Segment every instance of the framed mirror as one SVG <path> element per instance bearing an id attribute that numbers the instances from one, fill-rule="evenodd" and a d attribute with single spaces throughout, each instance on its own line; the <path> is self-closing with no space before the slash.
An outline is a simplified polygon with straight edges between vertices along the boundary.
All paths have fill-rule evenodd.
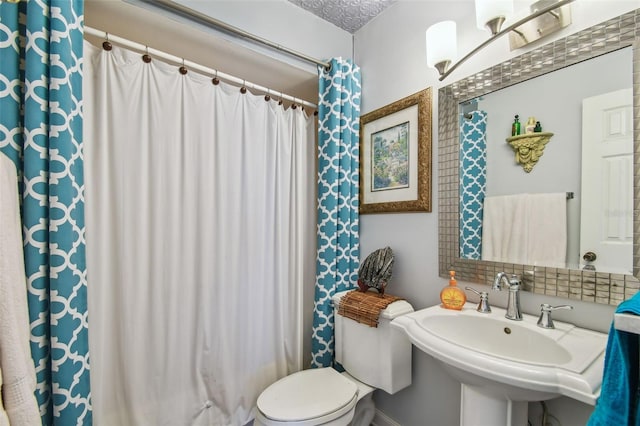
<path id="1" fill-rule="evenodd" d="M 460 246 L 460 128 L 462 113 L 461 105 L 467 104 L 495 92 L 555 71 L 571 72 L 574 65 L 626 48 L 631 49 L 633 76 L 633 159 L 632 168 L 634 186 L 640 179 L 640 101 L 638 90 L 640 86 L 640 38 L 636 38 L 636 34 L 640 34 L 640 9 L 638 9 L 553 42 L 440 89 L 438 102 L 439 114 L 439 275 L 446 278 L 449 270 L 454 269 L 460 280 L 490 285 L 498 272 L 514 273 L 522 277 L 524 290 L 542 294 L 592 302 L 616 305 L 637 292 L 640 287 L 640 202 L 640 194 L 636 187 L 633 191 L 633 231 L 631 273 L 624 273 L 604 268 L 600 271 L 587 270 L 577 263 L 570 261 L 561 267 L 475 260 L 461 257 Z M 544 154 L 540 161 L 545 162 Z M 518 166 L 512 161 L 511 166 Z M 572 160 L 580 162 L 579 158 Z"/>

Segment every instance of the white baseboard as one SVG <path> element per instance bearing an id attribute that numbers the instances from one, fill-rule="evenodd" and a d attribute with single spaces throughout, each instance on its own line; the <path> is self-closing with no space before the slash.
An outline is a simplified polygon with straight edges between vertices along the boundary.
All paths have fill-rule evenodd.
<path id="1" fill-rule="evenodd" d="M 401 426 L 401 425 L 391 418 L 382 412 L 380 410 L 376 409 L 375 415 L 372 421 L 372 426 Z"/>

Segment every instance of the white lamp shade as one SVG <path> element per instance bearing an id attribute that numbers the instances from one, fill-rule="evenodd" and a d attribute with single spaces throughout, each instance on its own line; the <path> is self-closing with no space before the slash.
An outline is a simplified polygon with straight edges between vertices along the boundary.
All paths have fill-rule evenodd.
<path id="1" fill-rule="evenodd" d="M 456 25 L 455 21 L 442 21 L 429 27 L 426 32 L 426 47 L 427 65 L 435 69 L 435 64 L 444 61 L 455 61 L 457 54 Z"/>
<path id="2" fill-rule="evenodd" d="M 490 21 L 496 18 L 501 17 L 507 19 L 512 16 L 514 11 L 513 0 L 475 0 L 476 18 L 477 25 L 479 29 L 485 29 L 485 25 Z"/>

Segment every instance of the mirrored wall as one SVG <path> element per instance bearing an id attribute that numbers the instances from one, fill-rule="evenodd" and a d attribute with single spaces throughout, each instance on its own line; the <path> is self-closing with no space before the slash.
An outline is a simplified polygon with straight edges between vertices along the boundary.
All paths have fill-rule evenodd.
<path id="1" fill-rule="evenodd" d="M 640 30 L 640 12 L 636 10 L 546 45 L 440 89 L 439 94 L 439 232 L 440 276 L 447 277 L 449 269 L 455 269 L 461 280 L 490 285 L 496 273 L 503 271 L 523 276 L 524 289 L 536 293 L 615 305 L 634 294 L 640 288 L 638 260 L 639 232 L 632 233 L 632 229 L 640 229 L 637 191 L 630 189 L 640 178 L 638 147 L 639 109 L 638 97 L 640 57 L 636 35 Z M 470 258 L 461 247 L 461 209 L 461 159 L 465 154 L 461 147 L 461 128 L 466 116 L 472 117 L 474 111 L 487 112 L 486 155 L 486 190 L 489 195 L 517 192 L 567 192 L 573 196 L 566 201 L 568 217 L 566 258 L 561 264 L 532 261 L 527 264 L 507 259 L 498 262 Z M 591 223 L 580 215 L 593 209 L 585 208 L 592 195 L 604 191 L 592 189 L 595 182 L 583 182 L 583 157 L 591 151 L 587 149 L 581 152 L 582 134 L 593 134 L 589 127 L 582 127 L 582 100 L 616 91 L 626 87 L 632 104 L 627 123 L 618 123 L 628 127 L 630 152 L 628 156 L 629 169 L 628 212 L 629 225 L 622 231 L 629 244 L 627 260 L 619 267 L 600 262 L 585 269 L 581 241 L 587 241 L 582 224 Z M 532 172 L 525 172 L 515 162 L 511 149 L 504 140 L 510 135 L 510 123 L 518 112 L 526 120 L 528 116 L 537 116 L 543 120 L 545 131 L 555 133 Z M 600 229 L 598 225 L 588 225 L 585 230 Z"/>

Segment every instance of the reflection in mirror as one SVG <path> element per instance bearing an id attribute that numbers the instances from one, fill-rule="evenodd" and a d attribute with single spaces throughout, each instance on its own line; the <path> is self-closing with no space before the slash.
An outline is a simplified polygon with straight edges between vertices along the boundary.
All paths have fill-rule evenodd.
<path id="1" fill-rule="evenodd" d="M 461 165 L 460 193 L 461 197 L 460 258 L 583 269 L 632 274 L 632 94 L 632 48 L 627 47 L 461 103 L 460 153 Z M 516 163 L 513 150 L 505 139 L 510 136 L 515 114 L 520 117 L 522 134 L 528 121 L 541 132 L 553 132 L 553 137 L 544 147 L 543 155 L 529 173 Z M 608 99 L 624 89 L 621 106 Z M 585 253 L 594 253 L 597 259 L 586 261 Z M 598 148 L 602 143 L 606 146 L 605 150 Z M 591 149 L 581 149 L 587 143 Z"/>
<path id="2" fill-rule="evenodd" d="M 628 258 L 622 268 L 604 264 L 604 251 L 581 246 L 586 237 L 580 227 L 595 228 L 603 225 L 592 225 L 579 213 L 590 209 L 582 207 L 591 193 L 610 194 L 617 188 L 621 188 L 619 200 L 627 199 L 630 186 L 611 183 L 601 191 L 589 191 L 594 184 L 583 180 L 581 170 L 588 174 L 592 166 L 583 166 L 587 160 L 581 154 L 592 150 L 579 150 L 584 134 L 591 135 L 599 132 L 615 138 L 630 127 L 631 119 L 639 121 L 638 94 L 633 95 L 633 113 L 613 113 L 604 120 L 583 119 L 583 99 L 586 110 L 593 97 L 628 87 L 631 77 L 635 87 L 640 87 L 640 41 L 634 37 L 640 32 L 640 13 L 639 9 L 558 40 L 447 86 L 439 89 L 439 276 L 446 277 L 449 270 L 454 269 L 461 280 L 489 285 L 498 271 L 522 275 L 525 290 L 548 295 L 615 305 L 638 291 L 640 233 L 633 239 L 633 274 L 629 273 Z M 460 164 L 461 144 L 460 131 L 464 113 L 473 118 L 473 111 L 489 111 L 484 122 L 487 146 L 486 187 L 487 194 L 497 195 L 529 193 L 554 194 L 572 192 L 575 198 L 563 201 L 567 216 L 565 260 L 561 266 L 535 262 L 493 261 L 477 260 L 461 257 L 460 230 L 461 206 L 460 178 L 464 164 Z M 515 114 L 521 115 L 523 131 L 529 116 L 536 117 L 544 131 L 554 133 L 539 160 L 528 174 L 515 163 L 513 151 L 504 140 L 511 135 L 511 125 Z M 610 220 L 605 226 L 618 231 L 616 238 L 624 239 L 630 228 L 639 229 L 640 201 L 635 199 L 632 218 L 627 218 L 624 209 L 608 206 Z M 545 83 L 543 88 L 529 88 L 529 93 L 513 95 L 508 90 L 533 85 L 536 77 L 555 79 L 564 75 L 579 85 L 569 86 L 561 81 Z M 589 71 L 585 68 L 601 60 L 607 63 L 606 71 Z M 596 271 L 587 268 L 585 257 L 593 264 L 592 254 L 596 254 Z M 491 103 L 509 105 L 500 112 L 493 111 Z M 635 182 L 640 179 L 639 166 L 633 165 L 632 170 Z M 604 123 L 606 131 L 590 126 L 594 121 Z M 632 142 L 637 151 L 639 135 L 636 129 Z M 595 172 L 591 175 L 614 177 L 614 173 Z M 589 83 L 582 83 L 588 73 L 596 77 Z M 579 104 L 574 108 L 562 105 L 565 101 Z M 621 60 L 621 66 L 612 66 L 609 60 Z M 608 80 L 603 88 L 596 88 L 600 80 Z M 629 69 L 636 69 L 635 75 L 629 77 Z M 492 96 L 503 96 L 502 100 L 492 100 Z M 553 93 L 560 94 L 560 98 L 552 98 Z M 613 172 L 625 167 L 614 166 Z M 556 188 L 550 185 L 554 182 L 560 182 Z M 601 198 L 596 204 L 609 200 Z M 600 177 L 599 184 L 607 182 Z"/>

